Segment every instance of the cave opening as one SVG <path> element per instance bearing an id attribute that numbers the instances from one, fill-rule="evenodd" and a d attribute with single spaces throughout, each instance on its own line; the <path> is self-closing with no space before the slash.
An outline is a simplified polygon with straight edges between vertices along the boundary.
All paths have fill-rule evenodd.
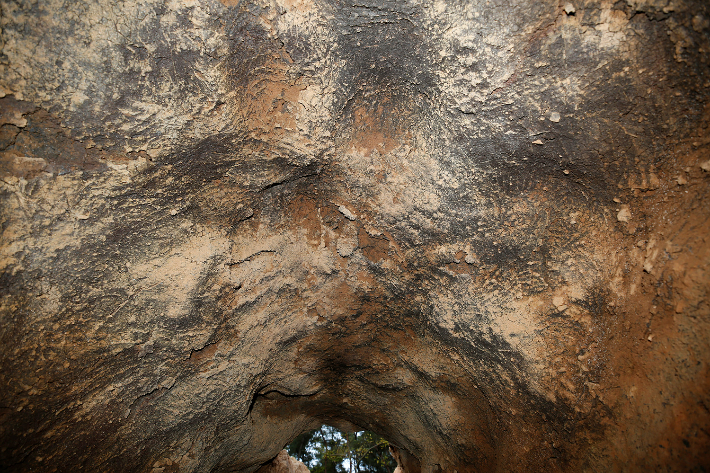
<path id="1" fill-rule="evenodd" d="M 285 447 L 289 455 L 302 463 L 313 473 L 391 473 L 397 467 L 397 463 L 390 452 L 390 443 L 383 437 L 372 431 L 343 431 L 330 425 L 324 424 L 318 428 L 303 433 L 299 435 Z"/>

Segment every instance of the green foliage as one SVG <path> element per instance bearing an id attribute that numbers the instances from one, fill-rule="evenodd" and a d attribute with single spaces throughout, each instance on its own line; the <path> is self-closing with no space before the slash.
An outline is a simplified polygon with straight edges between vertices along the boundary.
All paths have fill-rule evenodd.
<path id="1" fill-rule="evenodd" d="M 304 464 L 309 465 L 315 458 L 313 452 L 308 447 L 313 442 L 313 438 L 318 431 L 314 430 L 315 431 L 306 432 L 295 438 L 287 447 L 289 454 L 303 462 Z"/>
<path id="2" fill-rule="evenodd" d="M 389 445 L 387 441 L 373 432 L 365 431 L 350 433 L 342 433 L 332 427 L 324 425 L 319 429 L 299 435 L 287 447 L 288 453 L 306 464 L 312 473 L 392 473 L 396 467 L 396 463 L 389 453 Z"/>

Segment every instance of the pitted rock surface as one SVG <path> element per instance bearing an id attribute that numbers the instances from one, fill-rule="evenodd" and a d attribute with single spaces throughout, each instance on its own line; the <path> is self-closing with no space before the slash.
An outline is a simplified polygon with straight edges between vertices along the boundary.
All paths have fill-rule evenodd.
<path id="1" fill-rule="evenodd" d="M 0 469 L 10 472 L 39 471 L 253 472 L 272 462 L 295 435 L 323 424 L 375 431 L 389 440 L 406 472 L 702 471 L 710 467 L 710 303 L 710 104 L 710 6 L 703 0 L 551 1 L 229 0 L 1 1 L 0 6 L 0 424 Z"/>

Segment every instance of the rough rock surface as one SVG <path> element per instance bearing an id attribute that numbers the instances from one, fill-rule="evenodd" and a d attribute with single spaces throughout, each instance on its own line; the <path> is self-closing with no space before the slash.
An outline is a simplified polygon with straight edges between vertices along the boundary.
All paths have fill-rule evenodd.
<path id="1" fill-rule="evenodd" d="M 310 473 L 307 467 L 301 462 L 290 456 L 286 450 L 282 450 L 271 462 L 261 467 L 258 471 L 258 473 Z"/>
<path id="2" fill-rule="evenodd" d="M 710 467 L 710 206 L 710 6 L 702 0 L 551 1 L 238 0 L 0 1 L 0 426 L 0 468 L 4 471 L 253 472 L 274 459 L 291 438 L 322 423 L 383 434 L 408 461 L 407 472 L 701 471 Z"/>

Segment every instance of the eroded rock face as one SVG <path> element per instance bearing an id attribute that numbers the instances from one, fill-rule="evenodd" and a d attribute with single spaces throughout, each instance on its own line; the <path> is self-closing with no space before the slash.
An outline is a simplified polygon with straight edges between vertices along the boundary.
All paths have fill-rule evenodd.
<path id="1" fill-rule="evenodd" d="M 709 307 L 710 73 L 710 9 L 705 1 L 554 2 L 525 0 L 478 2 L 205 1 L 37 2 L 2 1 L 2 54 L 0 58 L 1 286 L 0 461 L 3 471 L 254 471 L 272 461 L 293 436 L 321 424 L 375 430 L 395 444 L 407 471 L 475 471 L 688 470 L 709 466 Z"/>
<path id="2" fill-rule="evenodd" d="M 258 471 L 258 473 L 309 473 L 308 468 L 301 462 L 290 456 L 286 450 L 282 450 L 271 462 L 261 467 Z"/>

